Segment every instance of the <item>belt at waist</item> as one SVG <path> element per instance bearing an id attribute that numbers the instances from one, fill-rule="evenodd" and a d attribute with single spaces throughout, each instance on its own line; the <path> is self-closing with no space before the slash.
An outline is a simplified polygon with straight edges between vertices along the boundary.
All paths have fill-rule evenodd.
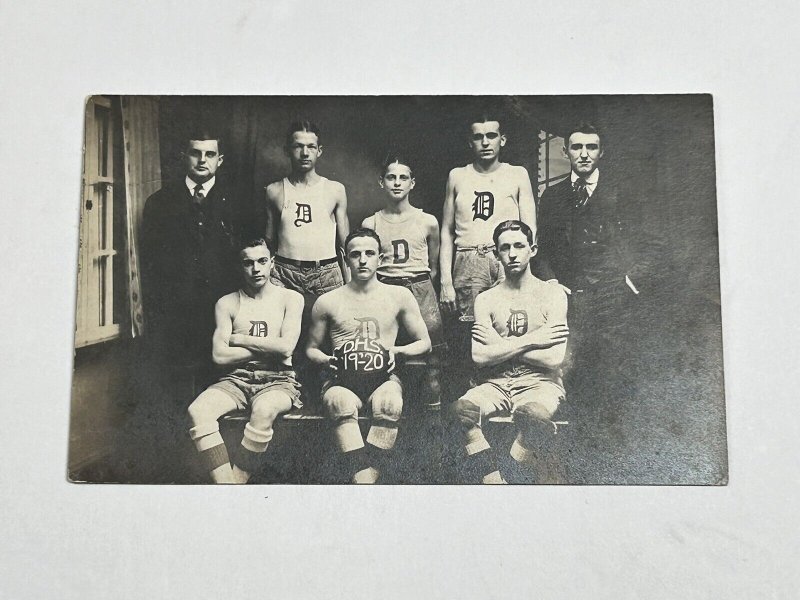
<path id="1" fill-rule="evenodd" d="M 378 274 L 379 281 L 389 284 L 393 284 L 406 285 L 426 281 L 430 279 L 430 275 L 427 273 L 421 273 L 421 274 L 409 277 L 405 276 L 387 276 Z"/>
<path id="2" fill-rule="evenodd" d="M 456 249 L 457 252 L 468 251 L 477 251 L 482 254 L 487 254 L 495 249 L 495 244 L 479 244 L 481 245 L 469 246 L 457 246 Z"/>
<path id="3" fill-rule="evenodd" d="M 257 374 L 268 374 L 271 376 L 295 376 L 293 367 L 281 364 L 262 364 L 258 365 L 251 363 L 237 366 L 226 374 L 233 375 L 253 377 Z"/>
<path id="4" fill-rule="evenodd" d="M 275 260 L 276 263 L 295 266 L 301 268 L 310 268 L 324 266 L 332 264 L 339 260 L 335 257 L 316 261 L 310 260 L 301 260 L 291 259 L 276 255 Z"/>

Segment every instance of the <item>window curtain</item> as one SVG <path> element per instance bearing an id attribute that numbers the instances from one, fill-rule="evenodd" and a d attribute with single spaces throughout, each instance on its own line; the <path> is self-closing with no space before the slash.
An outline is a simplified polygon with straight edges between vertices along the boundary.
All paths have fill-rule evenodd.
<path id="1" fill-rule="evenodd" d="M 161 187 L 161 172 L 159 142 L 159 101 L 158 97 L 122 96 L 121 103 L 123 127 L 125 180 L 127 203 L 126 201 L 127 248 L 128 256 L 127 265 L 128 291 L 130 312 L 131 336 L 136 337 L 144 334 L 145 326 L 142 305 L 142 295 L 140 273 L 139 234 L 143 210 L 147 198 Z"/>

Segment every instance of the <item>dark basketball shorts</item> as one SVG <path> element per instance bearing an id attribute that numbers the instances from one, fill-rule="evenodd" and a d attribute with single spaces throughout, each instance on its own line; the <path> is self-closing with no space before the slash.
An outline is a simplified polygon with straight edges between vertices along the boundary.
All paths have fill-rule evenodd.
<path id="1" fill-rule="evenodd" d="M 370 408 L 373 418 L 395 421 L 399 418 L 403 408 L 403 391 L 401 379 L 395 373 L 379 379 L 373 379 L 366 385 L 344 385 L 333 376 L 323 384 L 323 391 L 322 400 L 327 414 L 334 419 L 352 416 L 366 406 Z M 355 397 L 342 398 L 341 394 L 326 393 L 336 387 L 346 389 L 353 393 Z"/>
<path id="2" fill-rule="evenodd" d="M 457 248 L 453 268 L 453 284 L 456 294 L 457 309 L 459 314 L 459 321 L 468 322 L 474 322 L 474 303 L 478 294 L 492 287 L 504 279 L 504 272 L 493 251 L 494 246 L 486 246 Z"/>
<path id="3" fill-rule="evenodd" d="M 300 395 L 301 386 L 295 378 L 295 372 L 291 370 L 274 371 L 270 370 L 255 370 L 243 368 L 239 368 L 222 377 L 208 388 L 224 392 L 235 401 L 239 410 L 244 410 L 250 407 L 259 396 L 268 392 L 279 391 L 288 395 L 294 408 L 301 408 Z"/>

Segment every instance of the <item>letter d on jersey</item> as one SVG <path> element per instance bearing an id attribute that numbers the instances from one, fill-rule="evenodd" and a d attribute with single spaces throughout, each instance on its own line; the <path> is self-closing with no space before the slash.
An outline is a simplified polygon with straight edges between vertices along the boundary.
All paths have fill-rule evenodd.
<path id="1" fill-rule="evenodd" d="M 380 339 L 380 330 L 378 321 L 376 319 L 369 317 L 354 317 L 360 324 L 360 328 L 356 335 L 356 337 L 368 340 L 373 340 Z"/>
<path id="2" fill-rule="evenodd" d="M 266 337 L 268 330 L 267 323 L 264 321 L 251 321 L 251 327 L 249 333 L 250 336 L 257 337 Z"/>
<path id="3" fill-rule="evenodd" d="M 300 227 L 304 223 L 312 223 L 311 210 L 311 206 L 307 204 L 296 203 L 296 217 L 297 217 L 294 221 L 294 227 Z"/>
<path id="4" fill-rule="evenodd" d="M 511 309 L 507 323 L 508 335 L 518 337 L 524 335 L 528 330 L 528 316 L 526 310 L 517 310 Z"/>
<path id="5" fill-rule="evenodd" d="M 408 242 L 402 238 L 398 240 L 392 240 L 393 252 L 393 264 L 401 264 L 408 261 L 410 254 Z"/>
<path id="6" fill-rule="evenodd" d="M 494 197 L 492 193 L 487 191 L 483 192 L 475 191 L 474 193 L 476 197 L 472 207 L 473 213 L 473 220 L 480 219 L 486 221 L 493 215 L 494 207 Z"/>

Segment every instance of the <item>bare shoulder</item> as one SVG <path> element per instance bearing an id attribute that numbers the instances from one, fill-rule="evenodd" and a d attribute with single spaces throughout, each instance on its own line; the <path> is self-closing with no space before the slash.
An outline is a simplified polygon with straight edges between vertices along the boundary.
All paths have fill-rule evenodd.
<path id="1" fill-rule="evenodd" d="M 285 306 L 304 306 L 304 299 L 302 295 L 298 292 L 294 290 L 279 287 L 278 289 L 283 299 Z"/>
<path id="2" fill-rule="evenodd" d="M 345 285 L 329 292 L 327 292 L 318 297 L 314 304 L 313 310 L 317 312 L 321 312 L 326 314 L 330 312 L 332 308 L 336 303 L 341 301 L 342 297 L 345 292 Z"/>
<path id="3" fill-rule="evenodd" d="M 345 197 L 346 193 L 345 185 L 340 182 L 333 180 L 328 179 L 327 181 L 328 191 L 337 198 Z"/>
<path id="4" fill-rule="evenodd" d="M 544 303 L 550 306 L 555 307 L 563 305 L 567 303 L 567 295 L 562 285 L 556 281 L 547 281 L 547 282 L 539 280 L 540 284 L 541 295 Z"/>
<path id="5" fill-rule="evenodd" d="M 529 180 L 529 174 L 527 170 L 524 166 L 518 165 L 509 165 L 511 171 L 509 171 L 516 180 L 520 181 Z"/>
<path id="6" fill-rule="evenodd" d="M 362 229 L 363 228 L 369 228 L 374 229 L 374 214 L 373 214 L 364 218 L 361 224 Z"/>
<path id="7" fill-rule="evenodd" d="M 406 309 L 412 306 L 417 306 L 417 301 L 410 290 L 402 286 L 395 286 L 386 284 L 382 284 L 385 285 L 384 292 L 387 298 L 390 302 L 394 302 L 401 308 Z"/>
<path id="8" fill-rule="evenodd" d="M 439 230 L 438 229 L 439 224 L 437 218 L 433 215 L 423 211 L 422 216 L 422 222 L 426 227 Z"/>
<path id="9" fill-rule="evenodd" d="M 267 201 L 276 204 L 282 204 L 282 201 L 284 192 L 283 185 L 283 181 L 281 180 L 269 184 L 266 188 L 266 195 Z"/>
<path id="10" fill-rule="evenodd" d="M 502 290 L 500 285 L 496 286 L 488 289 L 478 294 L 475 301 L 475 306 L 482 305 L 487 305 L 487 303 L 495 303 L 502 295 Z"/>
<path id="11" fill-rule="evenodd" d="M 217 310 L 223 310 L 229 312 L 238 304 L 239 300 L 239 291 L 233 292 L 221 297 L 217 302 L 216 305 Z"/>
<path id="12" fill-rule="evenodd" d="M 451 183 L 455 183 L 463 176 L 466 171 L 467 167 L 465 165 L 460 167 L 455 167 L 449 172 L 448 179 Z"/>

